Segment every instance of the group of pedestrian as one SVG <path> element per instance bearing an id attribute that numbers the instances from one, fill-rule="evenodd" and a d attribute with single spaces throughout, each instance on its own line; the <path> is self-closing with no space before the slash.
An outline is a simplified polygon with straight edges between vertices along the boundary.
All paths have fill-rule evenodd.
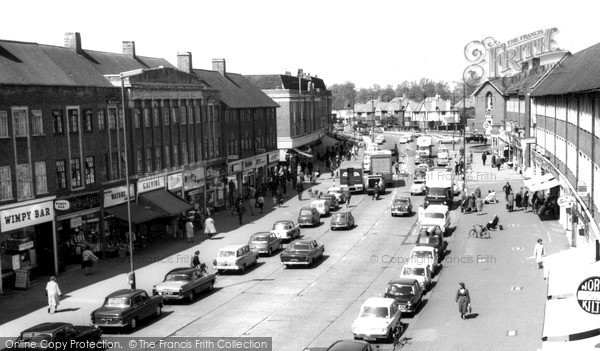
<path id="1" fill-rule="evenodd" d="M 519 209 L 523 208 L 526 212 L 530 205 L 529 202 L 529 190 L 524 190 L 522 186 L 516 193 L 512 190 L 512 188 L 508 181 L 503 187 L 503 191 L 505 194 L 505 199 L 507 202 L 506 207 L 509 212 L 513 212 L 515 208 Z"/>
<path id="2" fill-rule="evenodd" d="M 479 215 L 481 215 L 483 210 L 484 200 L 481 196 L 481 190 L 478 185 L 475 190 L 468 195 L 464 195 L 461 204 L 461 210 L 463 213 L 478 212 Z"/>

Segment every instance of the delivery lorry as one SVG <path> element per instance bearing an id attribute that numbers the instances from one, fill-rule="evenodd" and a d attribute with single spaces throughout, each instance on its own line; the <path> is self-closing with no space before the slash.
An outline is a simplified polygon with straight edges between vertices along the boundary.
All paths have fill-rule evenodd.
<path id="1" fill-rule="evenodd" d="M 431 135 L 424 135 L 417 138 L 417 147 L 416 154 L 417 154 L 422 157 L 431 157 L 432 153 L 433 141 L 433 139 Z"/>
<path id="2" fill-rule="evenodd" d="M 362 162 L 358 161 L 345 161 L 341 163 L 339 170 L 340 180 L 340 186 L 347 186 L 351 192 L 363 192 L 365 188 L 364 183 L 364 177 L 363 166 Z"/>
<path id="3" fill-rule="evenodd" d="M 391 184 L 393 180 L 392 177 L 392 166 L 393 168 L 392 154 L 391 150 L 379 150 L 371 153 L 370 162 L 371 162 L 370 171 L 370 175 L 375 176 L 381 176 L 386 184 Z"/>
<path id="4" fill-rule="evenodd" d="M 436 204 L 445 205 L 451 208 L 452 206 L 454 195 L 454 190 L 455 174 L 453 168 L 435 168 L 426 173 L 425 183 L 426 187 L 426 192 L 424 202 L 424 207 L 426 208 L 431 204 Z"/>

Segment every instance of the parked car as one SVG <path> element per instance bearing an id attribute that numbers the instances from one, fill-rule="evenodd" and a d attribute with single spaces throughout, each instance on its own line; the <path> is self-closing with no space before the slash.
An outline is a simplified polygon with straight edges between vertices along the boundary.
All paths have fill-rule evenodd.
<path id="1" fill-rule="evenodd" d="M 286 250 L 280 254 L 281 265 L 282 264 L 289 268 L 291 265 L 313 265 L 317 260 L 322 258 L 325 250 L 323 243 L 318 243 L 314 240 L 310 239 L 305 239 L 294 242 L 287 246 Z"/>
<path id="2" fill-rule="evenodd" d="M 439 256 L 434 247 L 426 246 L 415 246 L 411 251 L 409 258 L 409 263 L 423 264 L 428 266 L 432 274 L 435 274 L 437 267 L 439 263 Z"/>
<path id="3" fill-rule="evenodd" d="M 438 226 L 442 229 L 442 234 L 445 234 L 450 226 L 451 221 L 449 207 L 446 205 L 431 205 L 424 209 L 420 209 L 419 216 L 420 227 L 423 228 L 423 227 L 428 228 L 434 226 Z"/>
<path id="4" fill-rule="evenodd" d="M 428 170 L 432 170 L 434 168 L 435 164 L 434 159 L 430 158 L 423 158 L 422 157 L 421 162 L 417 167 L 424 167 Z"/>
<path id="5" fill-rule="evenodd" d="M 102 306 L 91 313 L 91 324 L 101 328 L 121 328 L 128 327 L 133 330 L 137 328 L 139 322 L 148 317 L 160 317 L 164 303 L 163 297 L 159 295 L 149 297 L 145 290 L 139 289 L 121 289 L 110 294 L 106 297 Z"/>
<path id="6" fill-rule="evenodd" d="M 416 279 L 406 278 L 397 278 L 399 279 L 394 279 L 389 282 L 386 288 L 385 295 L 386 298 L 393 298 L 396 302 L 401 311 L 401 312 L 413 315 L 417 312 L 420 305 L 422 304 L 423 290 L 420 284 Z"/>
<path id="7" fill-rule="evenodd" d="M 290 220 L 282 220 L 274 223 L 271 232 L 275 234 L 279 238 L 283 240 L 290 241 L 300 237 L 300 226 L 292 221 Z"/>
<path id="8" fill-rule="evenodd" d="M 331 194 L 335 196 L 338 201 L 338 204 L 342 204 L 345 203 L 346 197 L 345 199 L 344 189 L 341 187 L 331 187 L 327 189 L 327 194 Z"/>
<path id="9" fill-rule="evenodd" d="M 474 141 L 478 143 L 487 143 L 487 138 L 482 134 L 471 134 L 467 136 L 465 142 L 469 142 Z"/>
<path id="10" fill-rule="evenodd" d="M 324 194 L 319 197 L 319 199 L 320 199 L 328 201 L 330 211 L 334 211 L 338 210 L 340 206 L 336 196 L 332 194 Z"/>
<path id="11" fill-rule="evenodd" d="M 232 270 L 244 272 L 250 267 L 258 264 L 258 251 L 255 249 L 251 249 L 248 244 L 231 244 L 219 249 L 216 259 L 213 262 L 213 268 L 217 270 L 220 273 L 226 270 Z"/>
<path id="12" fill-rule="evenodd" d="M 180 267 L 169 271 L 165 276 L 163 282 L 159 283 L 154 286 L 152 291 L 153 295 L 161 295 L 165 301 L 187 299 L 191 302 L 195 301 L 196 294 L 206 291 L 212 291 L 216 278 L 215 274 L 203 272 L 202 268 L 196 267 Z"/>
<path id="13" fill-rule="evenodd" d="M 75 326 L 69 323 L 59 322 L 47 322 L 29 328 L 21 332 L 18 338 L 8 347 L 9 341 L 5 340 L 3 350 L 14 349 L 34 349 L 38 350 L 47 349 L 55 349 L 54 347 L 50 347 L 50 345 L 56 345 L 56 349 L 73 351 L 82 349 L 76 345 L 79 343 L 96 343 L 100 342 L 102 333 L 101 329 L 95 326 Z M 33 347 L 32 342 L 40 346 L 38 347 Z"/>
<path id="14" fill-rule="evenodd" d="M 416 246 L 430 246 L 434 248 L 440 257 L 443 256 L 444 250 L 444 241 L 442 231 L 439 226 L 433 226 L 435 227 L 422 228 L 417 238 Z"/>
<path id="15" fill-rule="evenodd" d="M 457 143 L 460 141 L 460 137 L 454 136 L 441 136 L 438 140 L 440 144 L 448 144 Z"/>
<path id="16" fill-rule="evenodd" d="M 349 212 L 345 212 L 337 213 L 333 214 L 331 220 L 330 224 L 331 230 L 334 230 L 340 228 L 350 229 L 354 227 L 355 223 L 354 217 L 353 217 L 352 213 L 348 211 Z"/>
<path id="17" fill-rule="evenodd" d="M 328 347 L 325 351 L 373 351 L 372 346 L 368 342 L 359 340 L 338 340 Z"/>
<path id="18" fill-rule="evenodd" d="M 366 300 L 362 305 L 358 316 L 353 322 L 352 327 L 352 331 L 354 335 L 354 339 L 363 339 L 369 341 L 373 341 L 382 339 L 390 342 L 396 330 L 401 324 L 401 311 L 394 299 L 378 297 L 373 297 Z"/>
<path id="19" fill-rule="evenodd" d="M 311 202 L 310 206 L 314 208 L 318 211 L 321 216 L 327 216 L 330 214 L 330 210 L 331 206 L 329 201 L 324 199 L 318 199 L 320 200 L 315 200 Z"/>
<path id="20" fill-rule="evenodd" d="M 282 247 L 281 239 L 276 236 L 276 234 L 269 232 L 260 232 L 252 235 L 249 240 L 248 244 L 251 249 L 256 249 L 259 254 L 266 254 L 267 256 L 271 256 L 273 252 L 280 250 Z"/>
<path id="21" fill-rule="evenodd" d="M 413 213 L 413 209 L 411 199 L 407 197 L 396 197 L 393 202 L 391 208 L 391 214 L 392 216 L 403 215 L 409 215 Z"/>
<path id="22" fill-rule="evenodd" d="M 298 220 L 298 225 L 301 226 L 308 225 L 315 226 L 319 224 L 321 215 L 317 209 L 313 207 L 302 207 L 300 210 Z"/>
<path id="23" fill-rule="evenodd" d="M 400 274 L 400 278 L 409 278 L 416 279 L 419 283 L 424 292 L 428 290 L 430 286 L 431 282 L 431 272 L 427 264 L 419 264 L 416 262 L 409 262 L 403 266 Z"/>
<path id="24" fill-rule="evenodd" d="M 412 185 L 411 186 L 410 191 L 411 195 L 420 195 L 425 194 L 426 190 L 425 179 L 415 179 Z"/>

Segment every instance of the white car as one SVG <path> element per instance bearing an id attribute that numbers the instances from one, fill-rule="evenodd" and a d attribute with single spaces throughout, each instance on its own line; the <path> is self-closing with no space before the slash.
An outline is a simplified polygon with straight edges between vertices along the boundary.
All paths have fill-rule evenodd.
<path id="1" fill-rule="evenodd" d="M 424 194 L 425 194 L 426 191 L 425 180 L 414 180 L 413 184 L 411 186 L 410 191 L 411 195 Z"/>
<path id="2" fill-rule="evenodd" d="M 412 136 L 404 135 L 400 135 L 398 142 L 401 144 L 405 144 L 410 142 L 412 138 L 410 137 Z"/>
<path id="3" fill-rule="evenodd" d="M 322 216 L 328 216 L 330 212 L 330 207 L 326 200 L 316 200 L 311 202 L 310 207 L 312 207 L 316 209 Z"/>
<path id="4" fill-rule="evenodd" d="M 300 229 L 299 225 L 290 220 L 282 220 L 274 223 L 271 232 L 275 234 L 279 238 L 288 242 L 300 237 Z"/>
<path id="5" fill-rule="evenodd" d="M 422 287 L 424 291 L 428 290 L 431 283 L 431 272 L 427 264 L 419 264 L 416 262 L 409 262 L 403 266 L 400 275 L 401 278 L 409 278 L 416 279 Z"/>
<path id="6" fill-rule="evenodd" d="M 251 266 L 257 265 L 259 255 L 257 249 L 251 249 L 248 244 L 231 244 L 219 249 L 216 259 L 213 262 L 213 268 L 219 272 L 227 270 L 234 270 L 244 272 Z"/>
<path id="7" fill-rule="evenodd" d="M 450 213 L 448 205 L 435 205 L 429 205 L 426 209 L 420 208 L 419 211 L 419 218 L 420 226 L 422 227 L 439 226 L 442 230 L 443 233 L 446 233 L 450 225 Z"/>
<path id="8" fill-rule="evenodd" d="M 352 327 L 352 331 L 354 335 L 354 339 L 363 339 L 368 341 L 372 341 L 380 339 L 387 340 L 391 340 L 396 328 L 400 322 L 401 312 L 395 300 L 390 298 L 374 297 L 366 300 L 362 305 L 358 316 L 353 322 Z"/>
<path id="9" fill-rule="evenodd" d="M 340 204 L 345 202 L 344 189 L 341 187 L 331 187 L 327 189 L 327 194 L 331 194 L 334 195 Z"/>
<path id="10" fill-rule="evenodd" d="M 440 136 L 438 140 L 440 144 L 446 144 L 457 143 L 460 141 L 460 137 L 446 136 Z"/>
<path id="11" fill-rule="evenodd" d="M 409 261 L 412 264 L 423 265 L 427 265 L 432 274 L 435 273 L 436 269 L 439 264 L 439 257 L 437 252 L 434 247 L 428 246 L 417 246 L 412 249 L 410 254 Z"/>

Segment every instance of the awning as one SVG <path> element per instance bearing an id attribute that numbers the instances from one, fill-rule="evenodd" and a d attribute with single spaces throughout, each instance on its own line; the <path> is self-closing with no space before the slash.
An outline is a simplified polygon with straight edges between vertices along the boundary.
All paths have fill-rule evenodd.
<path id="1" fill-rule="evenodd" d="M 311 154 L 309 154 L 300 150 L 297 148 L 293 148 L 294 151 L 306 157 L 312 158 L 314 156 Z"/>
<path id="2" fill-rule="evenodd" d="M 546 173 L 546 174 L 529 179 L 524 179 L 523 183 L 525 187 L 530 187 L 536 184 L 537 184 L 549 181 L 553 179 L 554 179 L 554 175 L 551 173 Z"/>
<path id="3" fill-rule="evenodd" d="M 595 257 L 595 248 L 572 248 L 544 257 L 544 276 L 548 282 L 548 288 L 547 293 L 548 299 L 556 299 L 571 296 L 574 294 L 577 284 L 581 282 L 592 267 L 600 268 L 600 263 L 594 263 Z"/>
<path id="4" fill-rule="evenodd" d="M 160 189 L 140 194 L 138 197 L 141 204 L 150 206 L 157 211 L 161 211 L 169 215 L 178 215 L 194 207 L 193 205 L 166 190 Z"/>
<path id="5" fill-rule="evenodd" d="M 556 179 L 552 179 L 552 180 L 546 182 L 534 184 L 533 186 L 528 187 L 530 191 L 534 192 L 542 190 L 550 189 L 554 187 L 559 186 L 560 184 Z"/>
<path id="6" fill-rule="evenodd" d="M 158 218 L 165 217 L 164 213 L 151 210 L 137 204 L 133 202 L 130 202 L 131 217 L 131 221 L 136 224 L 142 223 L 148 221 Z M 116 217 L 125 221 L 128 221 L 127 204 L 125 203 L 118 205 L 113 207 L 105 208 L 105 212 Z"/>

